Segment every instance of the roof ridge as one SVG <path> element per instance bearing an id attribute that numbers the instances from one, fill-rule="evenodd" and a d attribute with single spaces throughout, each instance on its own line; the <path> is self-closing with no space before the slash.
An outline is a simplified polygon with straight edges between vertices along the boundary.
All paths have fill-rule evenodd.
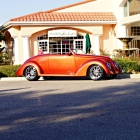
<path id="1" fill-rule="evenodd" d="M 72 4 L 71 4 L 57 8 L 51 9 L 52 10 L 43 11 L 49 13 L 53 12 L 64 9 L 75 6 L 83 4 L 94 1 L 95 0 L 86 0 L 79 2 Z"/>
<path id="2" fill-rule="evenodd" d="M 10 21 L 13 20 L 26 17 L 29 16 L 36 15 L 34 14 L 39 14 L 43 13 L 41 10 L 40 12 L 36 12 L 31 14 L 29 14 L 22 16 L 18 16 L 20 17 L 10 19 Z"/>
<path id="3" fill-rule="evenodd" d="M 42 12 L 42 14 L 50 14 L 54 15 L 67 14 L 83 14 L 81 13 L 88 14 L 94 14 L 92 13 L 97 14 L 103 14 L 101 13 L 106 14 L 104 13 L 108 14 L 112 14 L 114 12 L 54 12 L 50 13 L 46 12 Z"/>

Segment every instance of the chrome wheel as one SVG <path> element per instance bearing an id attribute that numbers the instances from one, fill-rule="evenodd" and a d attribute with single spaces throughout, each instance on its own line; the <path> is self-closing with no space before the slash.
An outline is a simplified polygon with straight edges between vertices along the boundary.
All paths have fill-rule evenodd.
<path id="1" fill-rule="evenodd" d="M 90 67 L 88 73 L 88 74 L 90 78 L 90 79 L 94 80 L 98 80 L 102 79 L 104 75 L 104 71 L 103 68 L 98 65 L 94 65 Z"/>
<path id="2" fill-rule="evenodd" d="M 24 75 L 26 79 L 30 81 L 34 81 L 39 79 L 39 76 L 38 76 L 36 68 L 32 66 L 28 66 L 25 70 Z"/>

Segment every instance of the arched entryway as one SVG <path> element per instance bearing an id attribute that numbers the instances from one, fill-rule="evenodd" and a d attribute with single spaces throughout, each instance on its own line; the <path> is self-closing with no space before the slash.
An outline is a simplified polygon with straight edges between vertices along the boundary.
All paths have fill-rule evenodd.
<path id="1" fill-rule="evenodd" d="M 84 36 L 80 34 L 72 34 L 72 32 L 70 33 L 71 30 L 55 30 L 51 33 L 49 32 L 48 34 L 42 35 L 38 37 L 38 48 L 41 47 L 45 54 L 46 53 L 51 53 L 64 54 L 68 52 L 69 52 L 69 48 L 74 48 L 82 50 L 85 50 Z"/>

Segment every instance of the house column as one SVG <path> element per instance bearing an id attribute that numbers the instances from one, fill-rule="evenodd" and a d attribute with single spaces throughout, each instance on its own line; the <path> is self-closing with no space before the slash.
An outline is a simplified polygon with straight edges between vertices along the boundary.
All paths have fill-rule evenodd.
<path id="1" fill-rule="evenodd" d="M 100 55 L 100 49 L 99 36 L 101 35 L 93 34 L 94 44 L 93 49 L 93 53 L 96 55 Z"/>
<path id="2" fill-rule="evenodd" d="M 15 65 L 19 64 L 19 54 L 18 41 L 18 36 L 12 36 L 12 37 L 14 40 L 14 47 L 13 45 L 14 49 L 15 55 L 13 59 L 13 64 Z"/>
<path id="3" fill-rule="evenodd" d="M 23 39 L 23 62 L 24 62 L 30 57 L 29 44 L 29 36 L 24 36 L 22 37 Z"/>

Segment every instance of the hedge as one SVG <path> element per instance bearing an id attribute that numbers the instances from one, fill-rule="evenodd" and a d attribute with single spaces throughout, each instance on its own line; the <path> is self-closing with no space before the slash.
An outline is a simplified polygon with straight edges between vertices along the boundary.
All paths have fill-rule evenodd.
<path id="1" fill-rule="evenodd" d="M 128 74 L 135 73 L 139 73 L 140 71 L 140 66 L 138 61 L 132 60 L 134 61 L 127 59 L 118 58 L 114 59 L 116 61 L 116 63 L 117 61 L 120 66 L 122 70 L 122 73 L 130 73 Z"/>
<path id="2" fill-rule="evenodd" d="M 135 73 L 139 73 L 140 71 L 140 65 L 138 61 L 134 61 L 127 59 L 118 58 L 114 58 L 115 61 L 118 62 L 118 63 L 120 66 L 122 70 L 122 73 L 130 73 L 128 74 Z M 0 66 L 0 77 L 16 77 L 16 72 L 21 65 L 4 65 Z"/>
<path id="3" fill-rule="evenodd" d="M 3 65 L 1 66 L 0 67 L 0 77 L 16 77 L 16 72 L 20 66 L 21 65 Z"/>

